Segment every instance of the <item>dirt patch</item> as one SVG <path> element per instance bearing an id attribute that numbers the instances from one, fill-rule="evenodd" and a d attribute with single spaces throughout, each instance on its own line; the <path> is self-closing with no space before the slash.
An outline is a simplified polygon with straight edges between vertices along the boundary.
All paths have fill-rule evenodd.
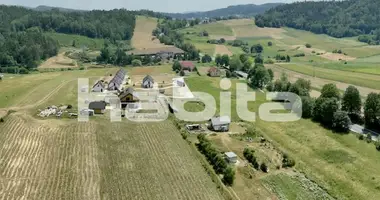
<path id="1" fill-rule="evenodd" d="M 138 16 L 136 20 L 136 26 L 134 32 L 134 34 L 131 41 L 132 42 L 132 46 L 139 50 L 152 48 L 156 48 L 165 47 L 165 45 L 161 44 L 159 40 L 156 37 L 152 36 L 152 32 L 157 26 L 157 20 L 156 18 L 152 18 L 140 16 Z"/>
<path id="2" fill-rule="evenodd" d="M 302 51 L 309 54 L 321 54 L 320 57 L 330 60 L 334 61 L 338 61 L 342 60 L 351 61 L 356 59 L 357 58 L 353 57 L 342 54 L 327 52 L 327 51 L 315 48 L 307 48 L 303 45 L 293 45 L 292 48 Z"/>
<path id="3" fill-rule="evenodd" d="M 7 115 L 7 111 L 5 110 L 0 110 L 0 118 L 2 118 L 6 116 Z"/>
<path id="4" fill-rule="evenodd" d="M 64 51 L 56 56 L 50 58 L 41 64 L 38 68 L 44 69 L 53 68 L 74 68 L 78 67 L 78 66 L 77 62 L 70 58 L 66 56 Z"/>
<path id="5" fill-rule="evenodd" d="M 222 55 L 226 54 L 230 56 L 234 55 L 233 54 L 225 45 L 216 45 L 215 50 L 215 56 L 216 54 L 220 54 Z"/>

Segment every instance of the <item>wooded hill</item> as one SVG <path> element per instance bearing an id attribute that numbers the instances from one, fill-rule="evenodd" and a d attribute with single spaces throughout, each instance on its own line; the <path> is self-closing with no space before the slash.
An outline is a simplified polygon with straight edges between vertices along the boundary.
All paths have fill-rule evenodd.
<path id="1" fill-rule="evenodd" d="M 54 8 L 43 11 L 38 11 L 28 8 L 13 6 L 8 6 L 0 5 L 0 72 L 19 73 L 25 73 L 29 70 L 36 67 L 40 61 L 56 55 L 59 49 L 58 43 L 48 36 L 43 33 L 48 32 L 53 32 L 86 36 L 90 38 L 103 38 L 108 39 L 111 43 L 115 43 L 120 40 L 130 40 L 133 34 L 135 26 L 135 15 L 162 16 L 151 11 L 128 11 L 124 9 L 117 9 L 109 11 L 100 11 L 102 10 L 70 12 L 64 11 Z"/>
<path id="2" fill-rule="evenodd" d="M 380 36 L 380 13 L 377 11 L 380 6 L 380 1 L 376 0 L 347 0 L 345 1 L 333 1 L 303 2 L 298 2 L 290 4 L 286 4 L 278 6 L 269 10 L 263 14 L 256 16 L 256 24 L 260 27 L 280 27 L 285 26 L 310 31 L 319 34 L 327 34 L 334 37 L 348 37 L 362 35 L 370 35 L 360 37 L 359 39 L 370 44 L 379 44 Z"/>
<path id="3" fill-rule="evenodd" d="M 213 18 L 218 17 L 239 16 L 255 16 L 255 15 L 263 13 L 271 8 L 276 7 L 274 6 L 282 5 L 282 3 L 269 3 L 265 4 L 259 5 L 252 4 L 242 5 L 230 6 L 226 8 L 223 8 L 204 12 L 200 12 L 180 13 L 165 13 L 163 14 L 171 17 L 180 19 L 197 18 L 206 18 L 204 17 Z"/>

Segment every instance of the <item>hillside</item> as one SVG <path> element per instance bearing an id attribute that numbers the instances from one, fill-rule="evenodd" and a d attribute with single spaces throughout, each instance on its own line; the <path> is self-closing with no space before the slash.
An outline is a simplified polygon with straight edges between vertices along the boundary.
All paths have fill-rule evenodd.
<path id="1" fill-rule="evenodd" d="M 280 27 L 285 26 L 310 31 L 319 34 L 327 34 L 334 37 L 348 37 L 357 36 L 365 34 L 369 34 L 372 36 L 360 37 L 360 40 L 372 44 L 379 44 L 380 36 L 380 22 L 379 24 L 380 15 L 377 9 L 380 5 L 380 1 L 374 0 L 348 0 L 346 1 L 330 1 L 308 2 L 298 2 L 290 4 L 281 5 L 270 10 L 256 17 L 256 24 L 260 27 Z"/>
<path id="2" fill-rule="evenodd" d="M 240 5 L 230 6 L 226 8 L 223 8 L 204 12 L 200 12 L 180 13 L 163 13 L 166 15 L 175 18 L 179 18 L 183 19 L 190 18 L 203 18 L 207 17 L 212 18 L 210 17 L 235 16 L 237 15 L 242 16 L 252 16 L 263 13 L 268 10 L 279 5 L 282 5 L 282 3 L 268 3 L 266 4 L 258 5 L 252 4 Z"/>

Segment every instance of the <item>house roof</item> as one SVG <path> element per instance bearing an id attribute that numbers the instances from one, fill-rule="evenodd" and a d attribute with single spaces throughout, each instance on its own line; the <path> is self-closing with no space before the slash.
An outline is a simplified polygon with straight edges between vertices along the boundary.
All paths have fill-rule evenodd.
<path id="1" fill-rule="evenodd" d="M 235 73 L 242 77 L 247 78 L 248 78 L 248 74 L 242 71 L 235 71 Z"/>
<path id="2" fill-rule="evenodd" d="M 231 158 L 237 158 L 237 155 L 233 152 L 227 152 L 225 153 L 226 157 Z"/>
<path id="3" fill-rule="evenodd" d="M 181 61 L 180 63 L 182 68 L 185 68 L 194 69 L 195 67 L 194 63 L 190 61 Z"/>
<path id="4" fill-rule="evenodd" d="M 105 86 L 103 81 L 100 80 L 96 82 L 93 87 L 94 88 L 99 84 L 103 89 Z"/>
<path id="5" fill-rule="evenodd" d="M 149 75 L 148 75 L 143 79 L 143 83 L 148 80 L 152 82 L 154 82 L 154 79 Z"/>
<path id="6" fill-rule="evenodd" d="M 219 117 L 215 117 L 211 119 L 212 126 L 213 125 L 221 125 L 230 124 L 231 122 L 231 120 L 229 116 L 223 116 Z"/>
<path id="7" fill-rule="evenodd" d="M 124 91 L 119 94 L 119 97 L 120 99 L 123 98 L 128 95 L 130 94 L 134 95 L 132 96 L 137 98 L 138 96 L 135 91 L 134 88 L 130 87 L 128 87 L 128 88 L 124 90 Z"/>
<path id="8" fill-rule="evenodd" d="M 94 101 L 96 102 L 91 102 L 89 105 L 89 109 L 105 109 L 106 107 L 106 102 L 104 101 Z"/>
<path id="9" fill-rule="evenodd" d="M 215 67 L 211 67 L 211 69 L 210 67 L 208 71 L 211 72 L 216 72 L 221 71 L 219 69 Z"/>

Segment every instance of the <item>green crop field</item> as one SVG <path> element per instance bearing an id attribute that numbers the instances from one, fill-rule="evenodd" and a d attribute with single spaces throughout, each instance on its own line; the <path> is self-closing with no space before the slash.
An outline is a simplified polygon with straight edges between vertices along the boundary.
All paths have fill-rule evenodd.
<path id="1" fill-rule="evenodd" d="M 209 34 L 210 35 L 217 35 L 224 36 L 222 35 L 229 36 L 233 36 L 233 32 L 231 28 L 227 26 L 222 23 L 208 23 L 210 24 L 205 24 L 197 25 L 193 27 L 189 27 L 181 30 L 182 33 L 187 33 L 187 32 L 191 33 L 196 32 L 196 34 L 198 34 L 203 31 L 207 31 Z"/>

